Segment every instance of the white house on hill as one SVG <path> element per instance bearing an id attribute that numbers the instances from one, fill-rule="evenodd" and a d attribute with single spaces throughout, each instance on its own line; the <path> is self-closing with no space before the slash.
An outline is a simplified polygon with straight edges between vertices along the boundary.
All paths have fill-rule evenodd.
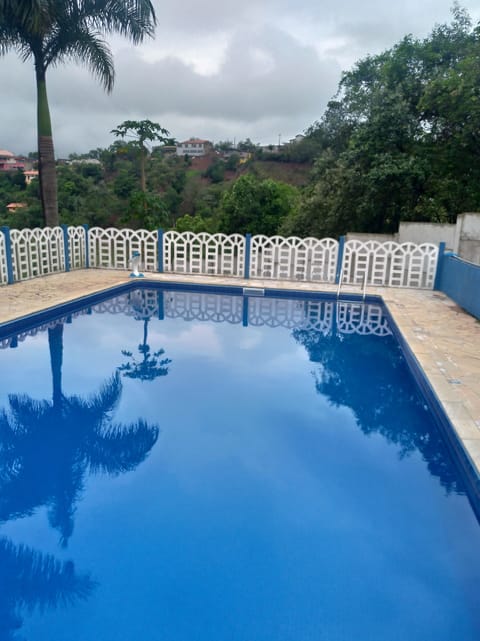
<path id="1" fill-rule="evenodd" d="M 191 138 L 188 140 L 177 144 L 176 154 L 179 156 L 189 156 L 196 157 L 205 155 L 211 149 L 212 145 L 210 141 L 195 138 Z"/>

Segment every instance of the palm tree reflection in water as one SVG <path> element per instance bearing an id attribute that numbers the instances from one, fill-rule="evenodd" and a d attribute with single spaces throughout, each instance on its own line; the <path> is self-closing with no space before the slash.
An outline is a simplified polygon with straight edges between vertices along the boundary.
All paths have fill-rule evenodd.
<path id="1" fill-rule="evenodd" d="M 59 323 L 48 331 L 53 387 L 52 401 L 35 400 L 27 395 L 9 394 L 9 409 L 0 411 L 0 524 L 32 514 L 41 506 L 47 506 L 50 525 L 60 533 L 60 543 L 65 548 L 73 531 L 76 506 L 82 494 L 87 473 L 103 473 L 114 475 L 133 470 L 147 457 L 158 438 L 159 428 L 142 420 L 126 425 L 113 422 L 112 415 L 120 400 L 122 389 L 120 374 L 116 373 L 104 383 L 97 393 L 85 398 L 76 395 L 65 396 L 62 389 L 63 324 Z M 21 625 L 18 610 L 50 607 L 72 603 L 79 598 L 88 598 L 95 584 L 88 575 L 76 575 L 72 562 L 61 563 L 52 557 L 22 546 L 17 547 L 6 539 L 0 539 L 0 641 L 14 639 L 13 630 Z"/>
<path id="2" fill-rule="evenodd" d="M 16 546 L 5 538 L 0 538 L 0 641 L 13 641 L 20 638 L 15 633 L 23 624 L 18 612 L 23 609 L 31 612 L 34 608 L 43 609 L 73 604 L 77 599 L 87 599 L 96 585 L 87 573 L 79 576 L 75 571 L 72 561 L 60 562 L 51 555 L 47 555 L 22 545 Z"/>
<path id="3" fill-rule="evenodd" d="M 152 353 L 148 341 L 148 325 L 156 308 L 149 307 L 148 292 L 142 291 L 136 291 L 129 295 L 129 302 L 130 306 L 135 312 L 135 320 L 139 320 L 143 321 L 143 342 L 138 345 L 138 350 L 142 357 L 139 361 L 130 350 L 122 350 L 121 354 L 130 360 L 119 366 L 118 369 L 125 377 L 147 381 L 151 381 L 157 378 L 168 374 L 168 366 L 172 360 L 168 358 L 160 358 L 166 352 L 163 348 Z"/>

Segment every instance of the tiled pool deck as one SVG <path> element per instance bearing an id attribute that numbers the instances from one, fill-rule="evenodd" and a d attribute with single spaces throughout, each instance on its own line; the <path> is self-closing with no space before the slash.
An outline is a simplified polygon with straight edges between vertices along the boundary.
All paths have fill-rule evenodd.
<path id="1" fill-rule="evenodd" d="M 367 293 L 381 296 L 418 361 L 423 369 L 477 469 L 480 474 L 480 322 L 459 308 L 452 300 L 440 293 L 422 290 L 369 287 Z M 90 269 L 52 275 L 0 288 L 0 323 L 39 311 L 43 309 L 128 282 L 128 272 Z M 146 274 L 154 282 L 175 282 L 217 285 L 230 285 L 326 292 L 336 292 L 336 286 L 298 282 L 174 275 Z M 351 291 L 358 294 L 360 290 L 343 287 L 342 293 Z"/>

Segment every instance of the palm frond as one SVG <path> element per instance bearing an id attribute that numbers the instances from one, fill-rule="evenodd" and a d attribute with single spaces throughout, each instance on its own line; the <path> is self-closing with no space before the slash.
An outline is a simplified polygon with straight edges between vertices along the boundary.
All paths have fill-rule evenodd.
<path id="1" fill-rule="evenodd" d="M 125 426 L 118 424 L 110 426 L 94 443 L 89 451 L 89 464 L 92 472 L 103 472 L 113 475 L 133 470 L 145 460 L 158 438 L 159 430 L 158 425 L 150 425 L 141 419 L 136 423 Z"/>
<path id="2" fill-rule="evenodd" d="M 88 574 L 78 575 L 75 571 L 74 565 L 72 561 L 60 562 L 51 555 L 43 554 L 24 545 L 16 546 L 7 539 L 1 538 L 0 545 L 0 584 L 8 586 L 9 596 L 17 606 L 24 607 L 31 611 L 36 608 L 42 610 L 72 604 L 77 600 L 88 598 L 96 585 Z"/>
<path id="3" fill-rule="evenodd" d="M 21 395 L 11 394 L 9 397 L 10 410 L 14 421 L 13 425 L 17 435 L 35 431 L 39 424 L 44 423 L 46 417 L 51 411 L 51 404 L 46 400 L 38 401 L 26 395 Z"/>
<path id="4" fill-rule="evenodd" d="M 117 33 L 129 39 L 136 44 L 142 42 L 146 36 L 153 37 L 156 23 L 156 17 L 153 5 L 150 0 L 80 0 L 80 15 L 83 15 L 92 27 L 104 33 Z"/>
<path id="5" fill-rule="evenodd" d="M 102 38 L 100 33 L 89 31 L 83 24 L 70 24 L 65 27 L 60 26 L 46 46 L 45 51 L 46 66 L 55 65 L 69 59 L 86 66 L 101 83 L 108 93 L 113 87 L 115 74 L 112 54 L 108 45 Z"/>
<path id="6" fill-rule="evenodd" d="M 39 31 L 52 14 L 52 0 L 0 0 L 0 23 L 4 20 L 21 26 L 26 30 L 32 32 Z"/>
<path id="7" fill-rule="evenodd" d="M 104 382 L 99 392 L 88 400 L 88 405 L 91 407 L 96 407 L 101 408 L 104 413 L 108 413 L 113 412 L 119 403 L 122 392 L 122 384 L 120 375 L 115 372 L 109 379 Z"/>

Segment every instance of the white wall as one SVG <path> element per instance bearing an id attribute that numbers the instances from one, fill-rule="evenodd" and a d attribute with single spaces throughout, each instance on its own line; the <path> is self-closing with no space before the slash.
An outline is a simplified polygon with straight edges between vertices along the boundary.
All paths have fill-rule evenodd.
<path id="1" fill-rule="evenodd" d="M 398 234 L 398 243 L 412 242 L 417 244 L 430 243 L 438 245 L 441 242 L 446 242 L 446 251 L 454 251 L 455 243 L 455 238 L 456 224 L 431 223 L 413 222 L 400 222 Z"/>
<path id="2" fill-rule="evenodd" d="M 454 245 L 454 251 L 461 257 L 473 263 L 480 264 L 480 213 L 464 213 L 457 217 L 456 231 Z"/>

